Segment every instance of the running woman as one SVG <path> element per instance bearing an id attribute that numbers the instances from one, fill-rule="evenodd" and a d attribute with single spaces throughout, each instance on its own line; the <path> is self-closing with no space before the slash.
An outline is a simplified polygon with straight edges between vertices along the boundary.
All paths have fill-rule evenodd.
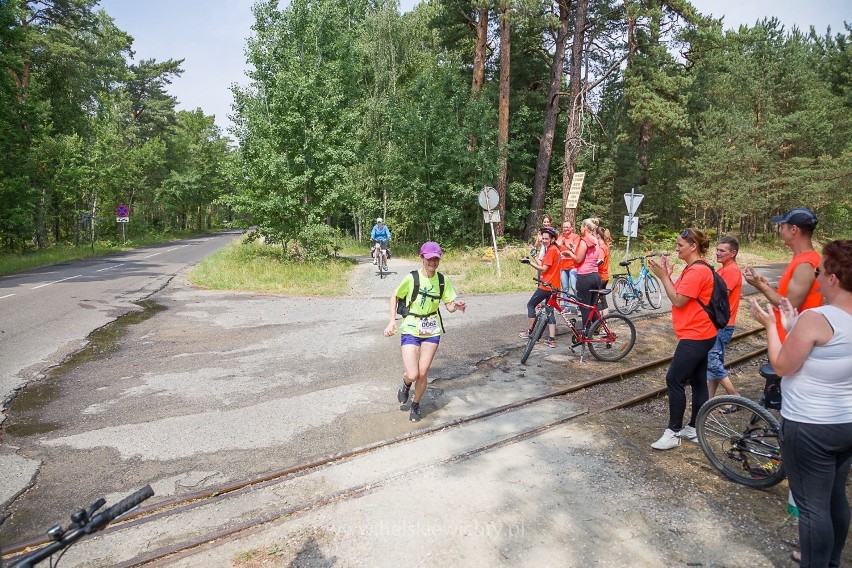
<path id="1" fill-rule="evenodd" d="M 418 270 L 419 290 L 414 290 L 414 279 L 411 273 L 406 276 L 390 298 L 389 309 L 389 321 L 384 331 L 384 335 L 390 337 L 395 333 L 398 298 L 410 303 L 408 315 L 404 317 L 400 325 L 402 358 L 404 367 L 404 376 L 397 393 L 399 402 L 404 405 L 408 400 L 412 384 L 414 393 L 410 407 L 409 419 L 414 423 L 421 419 L 420 404 L 427 387 L 429 370 L 439 345 L 441 335 L 444 331 L 439 309 L 440 303 L 444 303 L 448 312 L 465 311 L 466 307 L 464 300 L 456 300 L 456 293 L 449 279 L 440 275 L 437 271 L 443 251 L 437 243 L 429 241 L 423 244 L 420 249 L 422 268 Z M 441 281 L 442 277 L 445 282 L 441 293 Z"/>

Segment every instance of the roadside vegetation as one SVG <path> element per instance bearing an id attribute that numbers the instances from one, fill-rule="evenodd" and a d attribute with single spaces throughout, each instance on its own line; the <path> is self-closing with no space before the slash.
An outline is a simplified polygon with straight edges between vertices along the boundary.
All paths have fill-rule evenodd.
<path id="1" fill-rule="evenodd" d="M 358 263 L 354 257 L 369 255 L 368 244 L 349 239 L 340 239 L 333 244 L 338 256 L 331 255 L 321 260 L 295 260 L 293 250 L 286 250 L 279 244 L 269 245 L 256 240 L 243 239 L 229 245 L 197 265 L 190 274 L 190 282 L 199 286 L 214 289 L 301 296 L 341 296 L 347 294 L 349 276 Z M 439 270 L 450 276 L 460 292 L 466 294 L 497 294 L 533 290 L 536 272 L 528 266 L 517 261 L 529 253 L 529 246 L 516 244 L 499 247 L 501 273 L 499 277 L 492 247 L 461 247 L 447 246 Z M 790 257 L 789 250 L 779 240 L 772 242 L 754 242 L 741 244 L 740 266 L 756 266 L 768 263 L 787 262 Z M 631 257 L 654 252 L 672 252 L 674 248 L 674 237 L 666 241 L 652 242 L 645 240 L 631 241 Z M 418 246 L 394 243 L 391 263 L 404 259 L 419 264 Z M 610 263 L 610 275 L 626 272 L 618 264 L 624 257 L 625 242 L 614 243 Z M 712 248 L 707 260 L 714 261 Z M 632 267 L 635 273 L 638 269 L 638 264 Z"/>
<path id="2" fill-rule="evenodd" d="M 170 232 L 165 233 L 141 235 L 123 243 L 100 240 L 92 244 L 74 245 L 57 244 L 43 249 L 32 249 L 25 253 L 15 252 L 0 252 L 0 276 L 20 271 L 86 258 L 111 254 L 149 245 L 172 241 L 177 239 L 190 238 L 198 234 L 193 232 Z"/>

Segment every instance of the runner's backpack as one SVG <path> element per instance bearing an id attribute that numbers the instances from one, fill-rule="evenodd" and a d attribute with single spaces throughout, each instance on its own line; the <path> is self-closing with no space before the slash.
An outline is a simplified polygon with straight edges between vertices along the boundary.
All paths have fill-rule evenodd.
<path id="1" fill-rule="evenodd" d="M 711 272 L 713 276 L 713 290 L 708 304 L 702 303 L 700 299 L 696 298 L 696 300 L 706 312 L 717 329 L 722 329 L 727 326 L 731 313 L 728 294 L 728 290 L 726 284 L 720 275 L 705 261 L 698 260 L 697 263 L 705 265 Z"/>
<path id="2" fill-rule="evenodd" d="M 413 286 L 411 296 L 407 303 L 405 298 L 397 298 L 397 302 L 396 313 L 404 318 L 408 316 L 409 310 L 416 298 L 420 293 L 419 270 L 415 270 L 411 272 L 413 279 Z M 439 289 L 439 295 L 435 296 L 427 293 L 425 295 L 431 298 L 440 300 L 443 296 L 445 285 L 444 275 L 438 271 Z"/>

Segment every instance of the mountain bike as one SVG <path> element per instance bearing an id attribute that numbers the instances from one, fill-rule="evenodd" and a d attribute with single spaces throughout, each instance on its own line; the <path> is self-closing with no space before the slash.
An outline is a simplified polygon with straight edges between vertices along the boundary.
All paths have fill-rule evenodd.
<path id="1" fill-rule="evenodd" d="M 374 264 L 377 266 L 380 279 L 384 277 L 388 273 L 387 254 L 384 248 L 384 243 L 381 241 L 376 241 L 373 246 L 372 255 L 374 259 Z"/>
<path id="2" fill-rule="evenodd" d="M 48 530 L 47 535 L 53 542 L 41 548 L 13 560 L 9 568 L 28 568 L 42 562 L 61 550 L 63 551 L 52 565 L 57 565 L 65 550 L 80 539 L 106 528 L 109 524 L 136 507 L 142 502 L 155 495 L 150 485 L 146 485 L 100 513 L 94 513 L 106 504 L 105 498 L 100 498 L 86 509 L 82 509 L 71 515 L 72 522 L 64 529 L 58 524 Z"/>
<path id="3" fill-rule="evenodd" d="M 660 252 L 646 255 L 632 258 L 621 261 L 619 265 L 626 268 L 627 273 L 614 276 L 611 288 L 613 304 L 619 313 L 627 315 L 645 305 L 646 299 L 648 305 L 653 309 L 658 309 L 661 305 L 663 287 L 659 279 L 650 272 L 646 265 L 645 259 L 660 256 Z M 637 260 L 640 261 L 641 266 L 638 277 L 634 278 L 630 270 L 630 265 Z"/>
<path id="4" fill-rule="evenodd" d="M 521 358 L 522 365 L 526 362 L 535 344 L 542 336 L 550 316 L 555 311 L 560 314 L 572 333 L 572 344 L 570 348 L 573 352 L 576 347 L 581 346 L 580 361 L 584 360 L 586 346 L 596 359 L 604 361 L 618 361 L 627 355 L 635 345 L 636 337 L 635 327 L 629 319 L 617 314 L 600 315 L 596 302 L 592 305 L 583 303 L 575 296 L 561 291 L 542 281 L 536 281 L 551 290 L 550 296 L 538 308 L 534 324 Z M 589 310 L 588 325 L 584 326 L 576 320 L 568 310 L 568 306 L 584 307 Z M 591 291 L 602 295 L 610 293 L 609 289 Z"/>
<path id="5" fill-rule="evenodd" d="M 780 408 L 780 378 L 769 365 L 764 365 L 759 372 L 766 380 L 765 392 L 758 403 L 742 396 L 725 395 L 712 398 L 701 407 L 696 419 L 696 429 L 699 445 L 711 464 L 730 480 L 752 488 L 768 488 L 780 483 L 785 477 L 780 448 L 780 423 L 769 410 Z M 771 397 L 773 386 L 777 391 L 777 398 Z"/>

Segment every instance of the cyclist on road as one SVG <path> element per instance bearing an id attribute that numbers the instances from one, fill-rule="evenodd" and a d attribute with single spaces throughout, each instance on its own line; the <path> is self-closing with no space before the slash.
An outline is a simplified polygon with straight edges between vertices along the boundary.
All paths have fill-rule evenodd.
<path id="1" fill-rule="evenodd" d="M 391 252 L 387 245 L 387 244 L 391 239 L 391 234 L 389 228 L 384 224 L 383 219 L 380 217 L 376 219 L 376 223 L 372 229 L 371 234 L 371 244 L 380 243 L 382 251 L 383 251 L 389 260 L 391 256 Z M 374 256 L 373 264 L 377 264 L 378 258 Z"/>
<path id="2" fill-rule="evenodd" d="M 405 277 L 390 298 L 390 320 L 384 331 L 385 336 L 391 337 L 395 332 L 398 299 L 407 299 L 409 313 L 403 319 L 400 325 L 402 358 L 404 367 L 404 375 L 397 393 L 399 402 L 404 405 L 409 397 L 412 383 L 415 387 L 409 417 L 412 422 L 421 420 L 420 403 L 427 388 L 429 370 L 444 331 L 439 309 L 441 302 L 445 305 L 448 312 L 465 311 L 466 305 L 464 301 L 456 299 L 456 293 L 450 281 L 437 271 L 442 254 L 442 248 L 435 242 L 425 242 L 420 249 L 422 268 L 418 270 L 419 290 L 414 290 L 414 277 L 411 272 Z"/>

